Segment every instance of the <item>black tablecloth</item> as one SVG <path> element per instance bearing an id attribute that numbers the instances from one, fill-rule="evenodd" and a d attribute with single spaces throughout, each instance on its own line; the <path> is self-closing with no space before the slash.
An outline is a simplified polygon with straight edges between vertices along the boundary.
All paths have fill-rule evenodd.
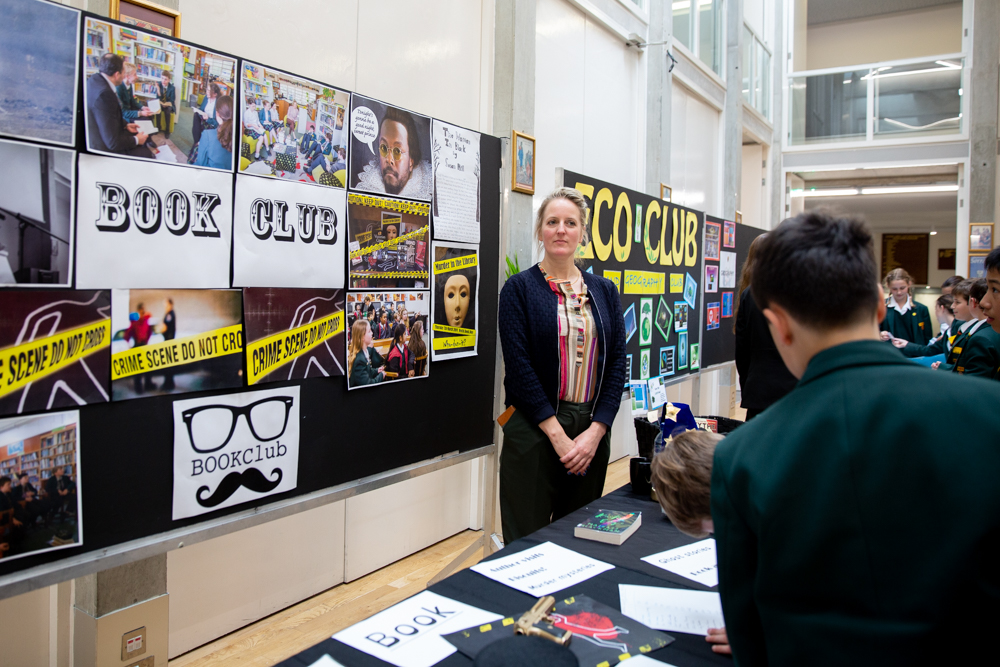
<path id="1" fill-rule="evenodd" d="M 553 595 L 558 599 L 578 595 L 586 595 L 620 611 L 619 584 L 628 584 L 702 590 L 716 590 L 640 561 L 642 557 L 698 541 L 676 530 L 662 513 L 658 504 L 631 492 L 627 485 L 592 504 L 522 539 L 515 541 L 485 560 L 505 557 L 548 541 L 611 564 L 616 567 Z M 536 598 L 469 570 L 463 570 L 428 588 L 434 593 L 505 616 L 518 616 L 533 605 Z M 622 546 L 615 546 L 573 537 L 574 527 L 599 509 L 642 512 L 642 525 Z M 700 667 L 704 665 L 733 665 L 730 658 L 713 653 L 703 636 L 669 632 L 677 641 L 648 656 L 679 667 Z M 332 639 L 328 639 L 280 663 L 280 667 L 304 667 L 312 664 L 326 654 L 348 667 L 385 667 L 388 663 Z M 457 651 L 437 665 L 444 667 L 468 666 L 473 662 Z"/>

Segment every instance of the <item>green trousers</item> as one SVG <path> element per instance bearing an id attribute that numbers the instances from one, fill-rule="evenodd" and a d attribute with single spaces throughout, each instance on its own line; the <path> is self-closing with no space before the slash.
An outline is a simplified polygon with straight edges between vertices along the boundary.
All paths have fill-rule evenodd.
<path id="1" fill-rule="evenodd" d="M 509 544 L 588 504 L 602 496 L 610 453 L 610 429 L 601 440 L 585 475 L 569 475 L 545 433 L 520 410 L 516 410 L 503 428 L 504 437 L 500 463 L 500 506 L 504 542 Z M 574 439 L 591 425 L 591 403 L 560 402 L 557 418 L 569 438 Z"/>

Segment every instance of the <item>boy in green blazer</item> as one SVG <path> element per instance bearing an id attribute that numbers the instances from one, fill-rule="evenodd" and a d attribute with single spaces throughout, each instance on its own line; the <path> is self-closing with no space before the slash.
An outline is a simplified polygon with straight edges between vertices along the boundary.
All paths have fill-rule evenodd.
<path id="1" fill-rule="evenodd" d="M 991 378 L 995 375 L 997 367 L 1000 363 L 1000 335 L 991 328 L 984 313 L 980 307 L 980 301 L 987 293 L 987 282 L 985 278 L 972 281 L 967 281 L 956 286 L 956 290 L 966 290 L 968 294 L 968 308 L 972 319 L 962 327 L 944 364 L 933 364 L 932 367 L 955 372 L 962 374 Z"/>
<path id="2" fill-rule="evenodd" d="M 761 242 L 752 282 L 753 297 L 768 320 L 779 354 L 799 383 L 791 393 L 717 444 L 713 465 L 711 495 L 722 604 L 735 665 L 893 665 L 974 663 L 982 646 L 969 632 L 968 610 L 977 609 L 976 626 L 993 627 L 1000 619 L 1000 454 L 996 434 L 1000 432 L 1000 387 L 997 383 L 924 369 L 879 341 L 879 325 L 887 309 L 878 285 L 871 233 L 863 222 L 811 211 L 785 221 Z M 976 415 L 976 435 L 957 439 L 948 419 L 934 416 Z"/>
<path id="3" fill-rule="evenodd" d="M 995 248 L 987 257 L 984 263 L 987 274 L 987 290 L 980 302 L 980 307 L 986 318 L 988 323 L 996 333 L 1000 334 L 1000 248 Z M 993 379 L 1000 380 L 1000 366 L 998 366 L 993 375 Z"/>

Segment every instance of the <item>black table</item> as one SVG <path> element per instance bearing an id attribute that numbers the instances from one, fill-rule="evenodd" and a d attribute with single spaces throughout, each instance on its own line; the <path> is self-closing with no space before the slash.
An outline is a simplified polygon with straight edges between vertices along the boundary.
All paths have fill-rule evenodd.
<path id="1" fill-rule="evenodd" d="M 505 557 L 548 541 L 613 565 L 616 567 L 553 595 L 558 599 L 584 594 L 620 611 L 619 583 L 710 591 L 717 590 L 645 563 L 642 557 L 698 541 L 680 532 L 663 515 L 658 504 L 645 497 L 631 493 L 629 484 L 592 504 L 522 539 L 515 541 L 485 560 Z M 426 589 L 437 594 L 505 616 L 518 616 L 535 603 L 536 598 L 469 570 L 463 570 Z M 642 525 L 622 546 L 616 546 L 573 537 L 573 528 L 598 510 L 642 511 Z M 677 641 L 648 655 L 653 658 L 680 667 L 700 667 L 704 665 L 732 665 L 731 658 L 713 653 L 703 636 L 669 632 Z M 332 639 L 328 639 L 280 663 L 279 667 L 304 667 L 312 664 L 326 654 L 348 667 L 385 667 L 388 663 Z M 473 662 L 457 651 L 438 664 L 443 667 L 469 666 Z"/>

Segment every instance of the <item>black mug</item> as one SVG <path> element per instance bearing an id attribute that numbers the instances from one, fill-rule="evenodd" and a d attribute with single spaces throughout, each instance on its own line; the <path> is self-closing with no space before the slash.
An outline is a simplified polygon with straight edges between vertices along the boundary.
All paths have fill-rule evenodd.
<path id="1" fill-rule="evenodd" d="M 651 460 L 641 457 L 635 457 L 630 460 L 630 478 L 633 493 L 646 496 L 649 496 L 652 490 L 651 481 Z"/>

